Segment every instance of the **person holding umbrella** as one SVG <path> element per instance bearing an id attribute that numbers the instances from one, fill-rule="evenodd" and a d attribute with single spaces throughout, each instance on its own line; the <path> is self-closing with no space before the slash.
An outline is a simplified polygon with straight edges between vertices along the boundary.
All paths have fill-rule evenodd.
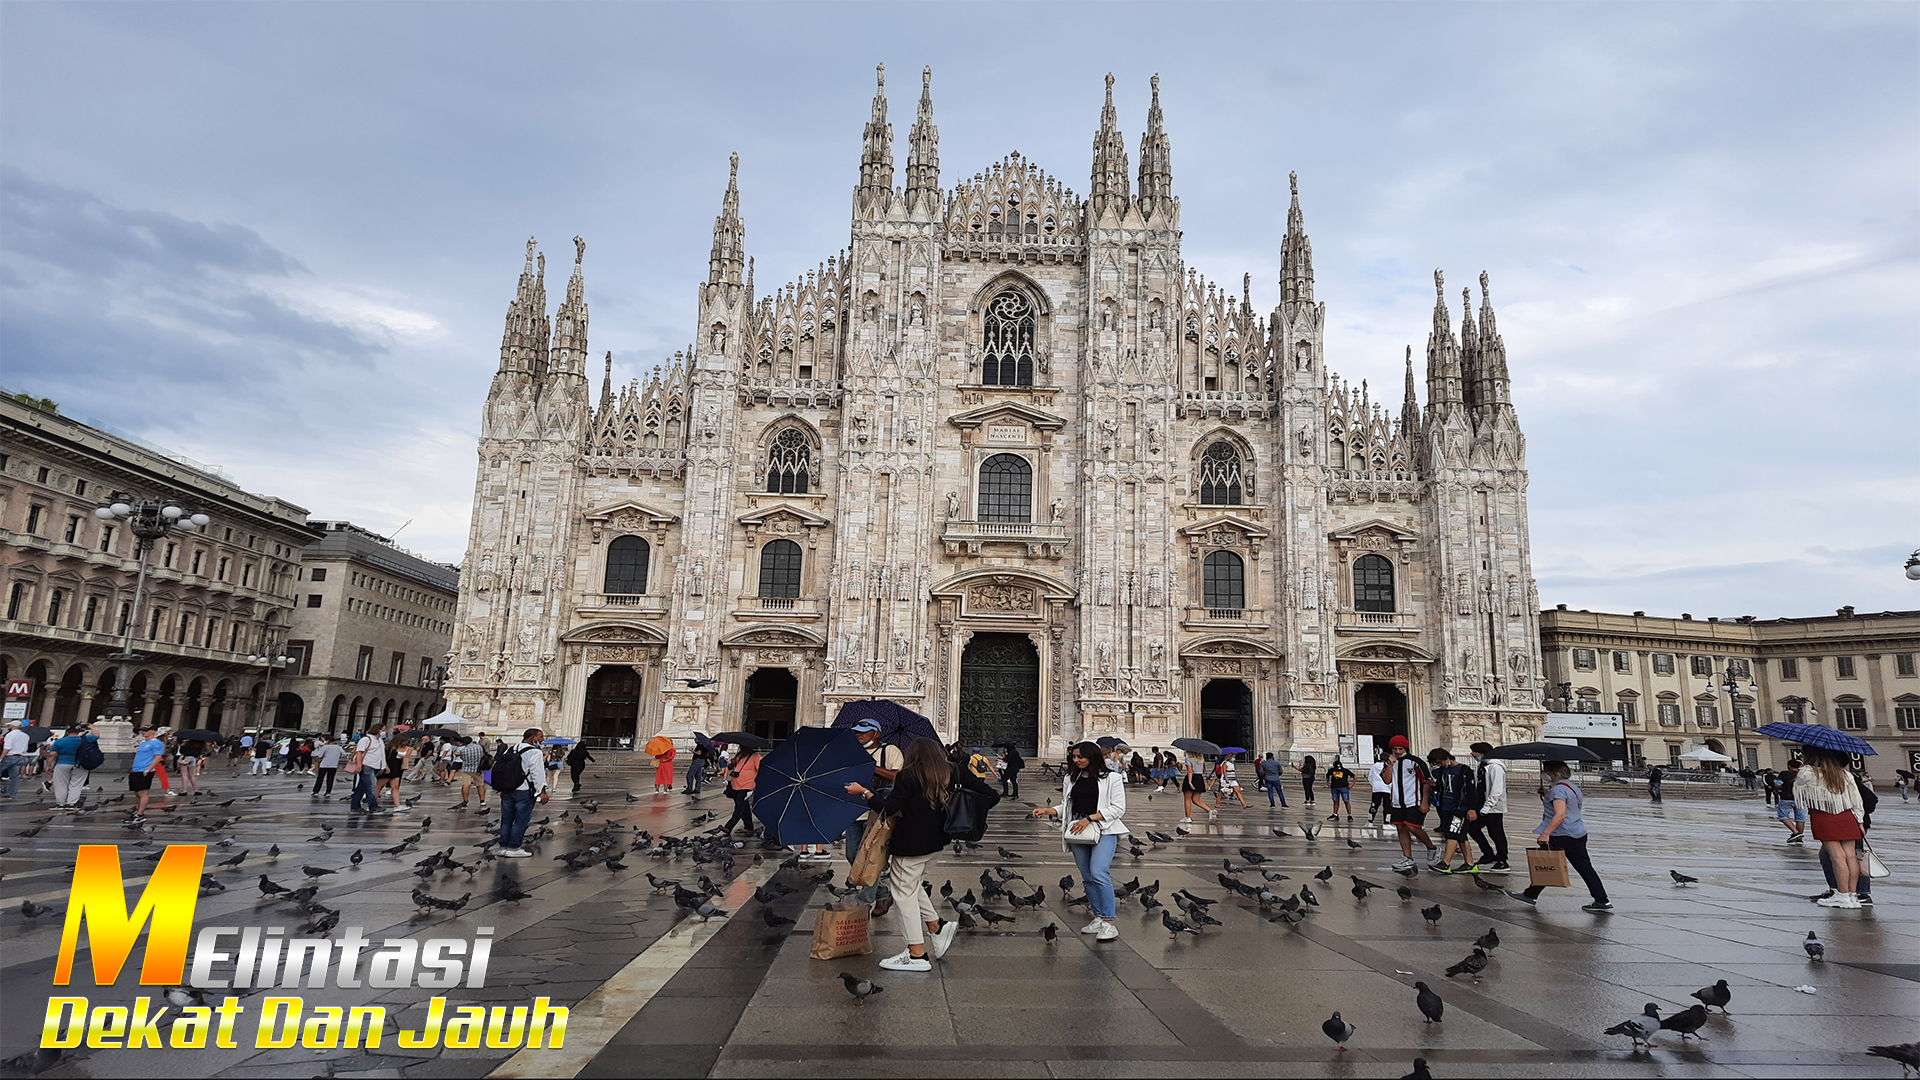
<path id="1" fill-rule="evenodd" d="M 653 756 L 655 761 L 655 776 L 652 794 L 672 793 L 674 785 L 673 766 L 676 750 L 672 740 L 665 736 L 656 736 L 649 740 L 645 747 L 646 752 Z"/>
<path id="2" fill-rule="evenodd" d="M 734 812 L 722 829 L 722 836 L 731 836 L 736 823 L 744 827 L 747 835 L 753 835 L 754 829 L 751 800 L 761 759 L 758 749 L 742 744 L 738 754 L 728 771 L 729 780 L 726 795 L 735 801 Z"/>
<path id="3" fill-rule="evenodd" d="M 1835 894 L 1815 901 L 1819 906 L 1851 910 L 1862 908 L 1857 892 L 1860 876 L 1856 845 L 1864 838 L 1863 822 L 1866 812 L 1865 803 L 1849 771 L 1846 755 L 1809 744 L 1803 748 L 1805 767 L 1800 771 L 1792 791 L 1793 803 L 1807 810 L 1814 839 L 1821 844 L 1823 859 L 1831 863 Z"/>
<path id="4" fill-rule="evenodd" d="M 1542 763 L 1541 773 L 1552 785 L 1540 791 L 1544 817 L 1535 837 L 1538 846 L 1564 852 L 1569 865 L 1576 871 L 1590 891 L 1591 900 L 1581 909 L 1592 913 L 1612 912 L 1614 908 L 1608 899 L 1604 884 L 1594 868 L 1588 852 L 1588 832 L 1582 817 L 1583 795 L 1571 781 L 1571 770 L 1565 762 L 1549 760 Z M 1522 891 L 1507 893 L 1512 898 L 1533 907 L 1545 886 L 1531 885 Z"/>
<path id="5" fill-rule="evenodd" d="M 883 789 L 891 785 L 904 765 L 904 754 L 900 747 L 885 744 L 882 740 L 882 725 L 877 719 L 865 718 L 855 722 L 851 729 L 855 737 L 874 763 L 874 783 Z M 871 817 L 871 810 L 863 813 L 849 826 L 845 835 L 844 851 L 850 865 L 856 860 Z"/>
<path id="6" fill-rule="evenodd" d="M 950 842 L 946 832 L 947 805 L 956 787 L 963 787 L 991 802 L 999 796 L 965 766 L 956 767 L 936 739 L 916 738 L 905 749 L 904 762 L 887 794 L 883 797 L 857 782 L 844 785 L 847 793 L 865 800 L 871 812 L 896 816 L 890 843 L 889 873 L 895 913 L 906 948 L 898 954 L 879 962 L 887 971 L 930 972 L 932 959 L 944 957 L 957 931 L 957 923 L 942 924 L 928 892 L 922 887 L 933 859 Z M 1098 749 L 1092 749 L 1094 760 L 1098 761 Z"/>
<path id="7" fill-rule="evenodd" d="M 180 777 L 190 796 L 199 795 L 198 778 L 201 764 L 207 743 L 197 739 L 185 740 L 183 735 L 176 760 L 180 773 Z"/>

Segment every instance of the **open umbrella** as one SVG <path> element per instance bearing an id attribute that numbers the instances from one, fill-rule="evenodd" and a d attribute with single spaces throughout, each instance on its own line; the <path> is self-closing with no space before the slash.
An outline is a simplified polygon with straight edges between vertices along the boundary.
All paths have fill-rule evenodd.
<path id="1" fill-rule="evenodd" d="M 693 736 L 699 748 L 710 750 L 714 748 L 714 742 L 710 737 L 703 733 L 695 731 Z"/>
<path id="2" fill-rule="evenodd" d="M 1220 753 L 1226 755 L 1244 753 L 1248 752 L 1246 748 L 1234 746 L 1221 747 Z"/>
<path id="3" fill-rule="evenodd" d="M 734 732 L 723 732 L 712 736 L 712 742 L 722 744 L 733 744 L 756 750 L 763 750 L 770 749 L 774 744 L 769 740 L 750 733 L 736 731 Z"/>
<path id="4" fill-rule="evenodd" d="M 1122 739 L 1112 736 L 1103 736 L 1094 740 L 1096 744 L 1103 749 L 1110 750 L 1117 746 L 1121 746 L 1126 745 Z"/>
<path id="5" fill-rule="evenodd" d="M 929 719 L 892 700 L 880 699 L 850 701 L 842 705 L 831 726 L 834 730 L 845 729 L 864 719 L 872 719 L 880 724 L 879 738 L 881 743 L 904 748 L 915 739 L 923 737 L 938 741 L 938 736 Z"/>
<path id="6" fill-rule="evenodd" d="M 50 728 L 35 726 L 27 726 L 22 729 L 28 735 L 30 747 L 37 747 L 44 742 L 55 737 L 56 733 Z"/>
<path id="7" fill-rule="evenodd" d="M 543 745 L 554 746 L 567 746 L 575 744 L 578 740 L 570 737 L 547 736 L 543 740 Z"/>
<path id="8" fill-rule="evenodd" d="M 218 742 L 223 738 L 220 734 L 213 731 L 201 729 L 189 729 L 174 733 L 179 742 L 201 741 L 206 742 Z"/>
<path id="9" fill-rule="evenodd" d="M 1769 724 L 1756 729 L 1757 734 L 1845 754 L 1876 755 L 1877 751 L 1863 739 L 1821 725 L 1780 722 Z"/>
<path id="10" fill-rule="evenodd" d="M 656 735 L 648 740 L 644 745 L 643 749 L 646 754 L 657 757 L 665 754 L 673 750 L 674 746 L 672 739 L 664 735 Z"/>
<path id="11" fill-rule="evenodd" d="M 1195 754 L 1206 756 L 1219 754 L 1223 751 L 1218 744 L 1204 739 L 1186 737 L 1172 740 L 1171 746 Z"/>
<path id="12" fill-rule="evenodd" d="M 757 776 L 752 810 L 784 844 L 830 843 L 845 835 L 849 825 L 868 809 L 864 802 L 844 792 L 848 783 L 872 784 L 873 760 L 849 730 L 802 727 L 762 760 Z"/>
<path id="13" fill-rule="evenodd" d="M 1599 754 L 1578 745 L 1552 742 L 1531 742 L 1495 747 L 1485 756 L 1499 759 L 1553 761 L 1603 761 Z"/>

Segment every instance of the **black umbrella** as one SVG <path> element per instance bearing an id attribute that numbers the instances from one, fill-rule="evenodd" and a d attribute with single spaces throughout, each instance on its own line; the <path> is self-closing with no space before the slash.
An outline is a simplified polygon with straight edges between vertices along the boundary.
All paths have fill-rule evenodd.
<path id="1" fill-rule="evenodd" d="M 1203 739 L 1187 737 L 1173 740 L 1171 746 L 1195 754 L 1204 755 L 1217 755 L 1221 753 L 1221 747 L 1216 743 Z"/>
<path id="2" fill-rule="evenodd" d="M 1602 761 L 1601 756 L 1588 749 L 1573 744 L 1550 742 L 1532 742 L 1495 747 L 1485 756 L 1500 759 L 1551 761 Z"/>
<path id="3" fill-rule="evenodd" d="M 223 738 L 220 734 L 213 731 L 201 729 L 189 729 L 174 733 L 176 737 L 181 742 L 201 741 L 206 742 L 218 742 Z"/>
<path id="4" fill-rule="evenodd" d="M 56 733 L 51 729 L 37 726 L 26 726 L 21 729 L 29 736 L 30 747 L 37 747 L 42 743 L 54 737 Z"/>
<path id="5" fill-rule="evenodd" d="M 736 731 L 734 732 L 723 732 L 712 736 L 712 742 L 717 743 L 733 744 L 756 750 L 762 750 L 769 749 L 774 745 L 772 741 L 750 733 Z"/>
<path id="6" fill-rule="evenodd" d="M 1104 736 L 1096 739 L 1096 744 L 1103 749 L 1110 750 L 1117 746 L 1122 746 L 1126 745 L 1122 739 L 1112 736 Z"/>

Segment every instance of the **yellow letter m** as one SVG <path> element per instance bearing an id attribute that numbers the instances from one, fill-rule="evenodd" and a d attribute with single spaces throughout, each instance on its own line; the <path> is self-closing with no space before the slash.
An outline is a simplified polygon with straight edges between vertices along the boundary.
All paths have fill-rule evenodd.
<path id="1" fill-rule="evenodd" d="M 54 981 L 55 986 L 68 986 L 84 920 L 86 924 L 96 986 L 114 985 L 143 927 L 151 920 L 141 980 L 141 985 L 176 985 L 182 982 L 206 848 L 202 845 L 167 847 L 133 911 L 128 911 L 118 851 L 115 845 L 84 845 L 79 848 Z"/>

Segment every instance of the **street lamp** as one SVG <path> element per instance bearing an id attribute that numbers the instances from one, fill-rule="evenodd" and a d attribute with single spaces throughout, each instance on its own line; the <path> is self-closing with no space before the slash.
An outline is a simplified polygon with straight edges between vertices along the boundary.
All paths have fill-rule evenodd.
<path id="1" fill-rule="evenodd" d="M 266 671 L 266 680 L 263 691 L 263 704 L 270 712 L 271 718 L 275 723 L 259 724 L 263 728 L 271 728 L 277 726 L 277 699 L 271 690 L 275 674 L 293 662 L 293 657 L 279 654 L 269 646 L 265 654 L 250 654 L 246 657 L 249 663 L 264 667 Z"/>
<path id="2" fill-rule="evenodd" d="M 138 500 L 125 492 L 112 492 L 107 503 L 93 511 L 101 521 L 124 521 L 136 538 L 135 553 L 138 564 L 136 590 L 125 631 L 121 650 L 107 658 L 117 662 L 116 681 L 104 714 L 111 719 L 127 719 L 131 717 L 130 698 L 131 664 L 142 658 L 132 650 L 134 634 L 141 622 L 141 608 L 150 552 L 158 539 L 174 531 L 189 532 L 206 527 L 211 519 L 204 513 L 190 512 L 172 503 L 158 500 Z"/>
<path id="3" fill-rule="evenodd" d="M 1558 705 L 1560 713 L 1571 712 L 1573 701 L 1571 694 L 1572 684 L 1568 682 L 1563 682 L 1556 685 L 1556 696 L 1548 697 L 1547 705 Z"/>
<path id="4" fill-rule="evenodd" d="M 1737 696 L 1741 690 L 1738 673 L 1734 664 L 1730 660 L 1722 674 L 1720 688 L 1725 691 L 1729 699 L 1729 716 L 1733 730 L 1736 753 L 1736 770 L 1747 767 L 1747 763 L 1744 755 L 1738 711 Z M 1750 678 L 1745 689 L 1754 702 L 1757 716 L 1759 687 Z"/>
<path id="5" fill-rule="evenodd" d="M 1916 550 L 1905 563 L 1904 571 L 1906 576 L 1912 580 L 1920 580 L 1920 550 Z"/>

